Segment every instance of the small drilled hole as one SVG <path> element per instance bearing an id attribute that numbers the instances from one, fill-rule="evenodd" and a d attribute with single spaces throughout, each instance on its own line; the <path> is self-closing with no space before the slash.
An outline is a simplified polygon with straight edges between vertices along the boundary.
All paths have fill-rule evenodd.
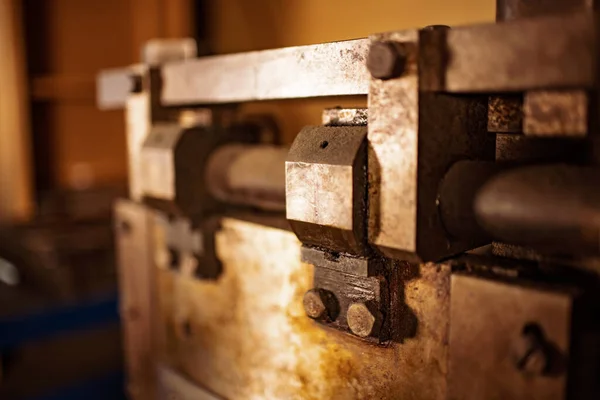
<path id="1" fill-rule="evenodd" d="M 320 144 L 320 148 L 323 149 L 325 149 L 328 145 L 329 144 L 328 141 L 322 141 Z"/>

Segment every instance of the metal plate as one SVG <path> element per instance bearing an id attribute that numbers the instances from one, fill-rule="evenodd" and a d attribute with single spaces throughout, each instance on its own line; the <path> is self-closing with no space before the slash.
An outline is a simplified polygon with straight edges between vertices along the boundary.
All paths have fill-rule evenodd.
<path id="1" fill-rule="evenodd" d="M 393 41 L 405 44 L 408 55 L 405 73 L 399 79 L 381 80 L 372 79 L 369 98 L 369 122 L 368 129 L 369 151 L 368 160 L 369 200 L 369 242 L 380 248 L 402 249 L 408 252 L 416 252 L 417 206 L 418 122 L 418 90 L 417 51 L 418 31 L 413 31 L 397 32 L 372 37 L 373 41 Z"/>
<path id="2" fill-rule="evenodd" d="M 577 90 L 555 91 L 540 90 L 525 93 L 524 104 L 523 132 L 527 135 L 545 137 L 558 137 L 581 138 L 585 137 L 588 133 L 588 114 L 589 100 L 588 95 L 585 91 Z"/>
<path id="3" fill-rule="evenodd" d="M 152 219 L 150 210 L 138 203 L 120 199 L 115 206 L 116 219 L 116 230 L 120 292 L 120 310 L 123 329 L 123 338 L 127 365 L 128 391 L 132 399 L 152 399 L 154 377 L 153 362 L 154 356 L 152 348 L 152 320 L 153 316 L 151 296 L 151 290 L 154 286 L 152 241 L 152 231 L 151 227 Z"/>
<path id="4" fill-rule="evenodd" d="M 244 101 L 326 96 L 368 94 L 369 75 L 366 69 L 365 60 L 368 49 L 368 39 L 346 41 L 219 56 L 205 57 L 190 61 L 166 64 L 163 69 L 164 84 L 162 94 L 162 102 L 166 105 L 239 102 Z"/>
<path id="5" fill-rule="evenodd" d="M 524 287 L 466 276 L 453 275 L 451 293 L 451 320 L 449 358 L 448 399 L 454 400 L 535 399 L 556 400 L 565 398 L 566 390 L 566 373 L 547 376 L 533 376 L 525 374 L 517 369 L 511 354 L 514 341 L 518 339 L 525 324 L 535 323 L 542 328 L 548 341 L 562 354 L 567 356 L 570 338 L 572 298 L 568 293 Z"/>
<path id="6" fill-rule="evenodd" d="M 594 25 L 595 21 L 592 12 L 562 16 L 526 19 L 507 23 L 476 26 L 453 29 L 447 32 L 449 62 L 446 73 L 446 90 L 450 92 L 499 92 L 518 91 L 539 88 L 593 87 L 595 77 L 594 62 L 595 46 Z"/>
<path id="7" fill-rule="evenodd" d="M 159 349 L 161 359 L 200 386 L 229 399 L 444 399 L 448 324 L 449 267 L 441 265 L 425 265 L 420 268 L 401 267 L 403 280 L 395 286 L 403 292 L 406 305 L 396 317 L 403 326 L 409 327 L 402 343 L 380 346 L 365 342 L 348 334 L 324 328 L 304 315 L 302 296 L 313 284 L 312 266 L 300 263 L 300 243 L 291 232 L 232 219 L 223 219 L 216 239 L 217 253 L 223 265 L 223 273 L 217 281 L 198 281 L 162 268 L 158 272 L 158 290 L 160 317 Z M 163 233 L 156 231 L 156 240 L 163 240 Z"/>

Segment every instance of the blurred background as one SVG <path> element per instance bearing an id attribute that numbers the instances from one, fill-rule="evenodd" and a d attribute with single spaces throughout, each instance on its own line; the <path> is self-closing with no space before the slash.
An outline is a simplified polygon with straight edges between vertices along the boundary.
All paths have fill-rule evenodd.
<path id="1" fill-rule="evenodd" d="M 229 53 L 365 37 L 371 33 L 437 24 L 454 25 L 494 21 L 494 0 L 196 0 L 0 0 L 0 398 L 95 398 L 113 399 L 123 396 L 118 304 L 111 221 L 112 201 L 127 192 L 127 168 L 124 111 L 99 111 L 96 106 L 95 77 L 100 70 L 139 63 L 141 47 L 148 39 L 194 37 L 197 41 L 200 55 Z M 300 100 L 246 104 L 245 113 L 273 113 L 288 143 L 304 125 L 319 123 L 323 107 L 366 105 L 366 97 L 338 99 Z"/>

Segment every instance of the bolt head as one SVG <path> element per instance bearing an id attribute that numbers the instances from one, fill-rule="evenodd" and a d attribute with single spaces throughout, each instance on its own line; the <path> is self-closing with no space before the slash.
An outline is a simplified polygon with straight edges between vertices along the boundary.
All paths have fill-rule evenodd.
<path id="1" fill-rule="evenodd" d="M 371 45 L 367 59 L 367 67 L 372 76 L 377 79 L 390 79 L 398 77 L 404 72 L 406 60 L 406 52 L 401 44 L 392 42 L 376 42 Z"/>
<path id="2" fill-rule="evenodd" d="M 308 316 L 313 319 L 323 319 L 327 313 L 327 309 L 324 301 L 319 289 L 311 289 L 305 293 L 303 300 L 304 309 L 307 315 Z"/>
<path id="3" fill-rule="evenodd" d="M 339 306 L 337 305 L 337 301 L 332 293 L 326 290 L 316 288 L 318 289 L 312 289 L 306 292 L 303 299 L 303 305 L 307 316 L 313 319 L 325 321 L 331 321 L 335 320 L 339 311 Z"/>
<path id="4" fill-rule="evenodd" d="M 354 303 L 349 306 L 347 313 L 347 322 L 350 329 L 354 334 L 360 337 L 376 336 L 378 334 L 381 327 L 382 317 L 381 313 L 372 306 L 364 303 Z"/>

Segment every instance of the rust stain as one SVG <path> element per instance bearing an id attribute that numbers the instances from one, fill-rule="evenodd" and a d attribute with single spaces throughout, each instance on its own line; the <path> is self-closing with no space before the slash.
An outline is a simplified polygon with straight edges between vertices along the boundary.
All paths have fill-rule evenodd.
<path id="1" fill-rule="evenodd" d="M 302 304 L 303 294 L 312 286 L 313 266 L 300 263 L 300 244 L 292 233 L 232 219 L 223 219 L 222 229 L 217 235 L 217 252 L 223 264 L 223 273 L 217 281 L 203 281 L 189 278 L 163 269 L 158 273 L 161 357 L 190 379 L 228 399 L 440 399 L 441 364 L 445 364 L 444 344 L 437 329 L 429 325 L 430 316 L 424 317 L 423 334 L 427 337 L 411 339 L 405 343 L 377 346 L 336 330 L 325 328 L 305 316 Z M 436 295 L 429 301 L 436 284 L 434 279 L 421 291 L 423 298 L 407 298 L 412 307 L 419 308 L 423 302 L 426 310 L 439 306 Z M 426 381 L 428 388 L 421 392 L 418 385 Z M 421 288 L 422 283 L 417 279 L 413 284 Z"/>

